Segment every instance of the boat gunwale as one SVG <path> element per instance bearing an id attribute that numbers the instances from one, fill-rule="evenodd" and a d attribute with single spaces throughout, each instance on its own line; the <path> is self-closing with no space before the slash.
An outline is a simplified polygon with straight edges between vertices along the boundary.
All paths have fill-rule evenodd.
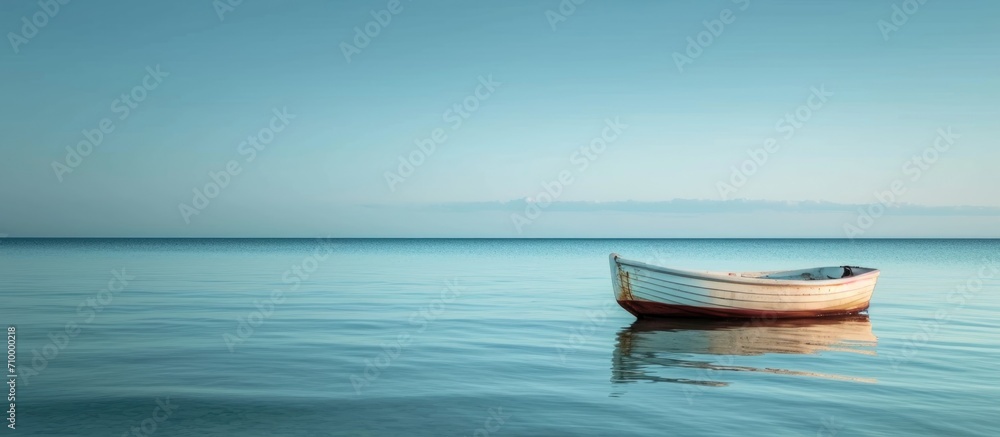
<path id="1" fill-rule="evenodd" d="M 618 253 L 611 253 L 610 258 L 616 263 L 652 270 L 667 274 L 694 279 L 698 279 L 737 284 L 777 286 L 810 286 L 817 287 L 821 286 L 844 285 L 859 281 L 878 277 L 880 270 L 866 267 L 858 267 L 872 270 L 865 273 L 847 278 L 843 278 L 819 280 L 804 280 L 770 279 L 750 277 L 732 276 L 718 272 L 704 272 L 671 268 L 649 264 L 623 258 Z M 755 272 L 770 274 L 793 270 L 781 270 L 769 272 Z M 827 266 L 818 268 L 837 267 L 842 266 Z"/>

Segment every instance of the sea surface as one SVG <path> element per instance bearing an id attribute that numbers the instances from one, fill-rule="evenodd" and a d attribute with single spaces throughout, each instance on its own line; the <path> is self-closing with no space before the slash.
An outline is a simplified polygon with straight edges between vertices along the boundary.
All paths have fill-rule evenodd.
<path id="1" fill-rule="evenodd" d="M 5 428 L 0 434 L 30 436 L 264 436 L 587 436 L 744 435 L 791 436 L 1000 435 L 1000 240 L 139 240 L 4 239 L 0 241 L 0 324 L 16 328 L 16 432 Z M 777 270 L 833 265 L 860 265 L 883 270 L 867 317 L 784 321 L 638 321 L 614 303 L 607 256 L 611 252 L 652 263 L 701 270 Z"/>

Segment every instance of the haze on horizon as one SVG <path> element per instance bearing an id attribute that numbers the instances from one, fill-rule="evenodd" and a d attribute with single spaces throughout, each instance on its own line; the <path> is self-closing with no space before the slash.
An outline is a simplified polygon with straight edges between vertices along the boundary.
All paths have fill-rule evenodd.
<path id="1" fill-rule="evenodd" d="M 98 3 L 5 2 L 0 7 L 0 24 L 9 44 L 0 50 L 0 93 L 7 101 L 0 119 L 0 235 L 74 237 L 845 237 L 1000 237 L 999 159 L 1000 33 L 997 2 L 719 0 L 692 4 L 548 1 L 515 3 L 308 0 L 294 3 L 132 2 L 117 0 Z"/>

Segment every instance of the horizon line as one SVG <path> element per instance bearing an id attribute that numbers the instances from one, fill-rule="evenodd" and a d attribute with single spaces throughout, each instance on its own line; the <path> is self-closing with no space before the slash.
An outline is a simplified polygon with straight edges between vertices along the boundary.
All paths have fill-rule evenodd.
<path id="1" fill-rule="evenodd" d="M 849 241 L 862 240 L 874 241 L 879 240 L 1000 240 L 1000 237 L 872 237 L 868 238 L 824 237 L 320 237 L 316 236 L 294 237 L 194 237 L 187 236 L 171 237 L 130 236 L 126 237 L 78 236 L 63 237 L 49 236 L 8 236 L 0 238 L 0 242 L 7 240 L 154 240 L 301 240 L 325 239 L 330 240 L 845 240 Z"/>

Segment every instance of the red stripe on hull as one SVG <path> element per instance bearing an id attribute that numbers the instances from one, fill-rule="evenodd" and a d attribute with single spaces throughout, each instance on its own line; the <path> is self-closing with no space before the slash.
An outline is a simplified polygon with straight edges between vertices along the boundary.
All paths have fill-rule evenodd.
<path id="1" fill-rule="evenodd" d="M 617 300 L 620 306 L 638 318 L 651 317 L 707 317 L 730 318 L 800 318 L 854 314 L 867 310 L 870 302 L 866 302 L 854 308 L 841 308 L 817 311 L 773 311 L 720 308 L 711 308 L 669 304 L 647 301 L 627 300 L 629 301 Z"/>

